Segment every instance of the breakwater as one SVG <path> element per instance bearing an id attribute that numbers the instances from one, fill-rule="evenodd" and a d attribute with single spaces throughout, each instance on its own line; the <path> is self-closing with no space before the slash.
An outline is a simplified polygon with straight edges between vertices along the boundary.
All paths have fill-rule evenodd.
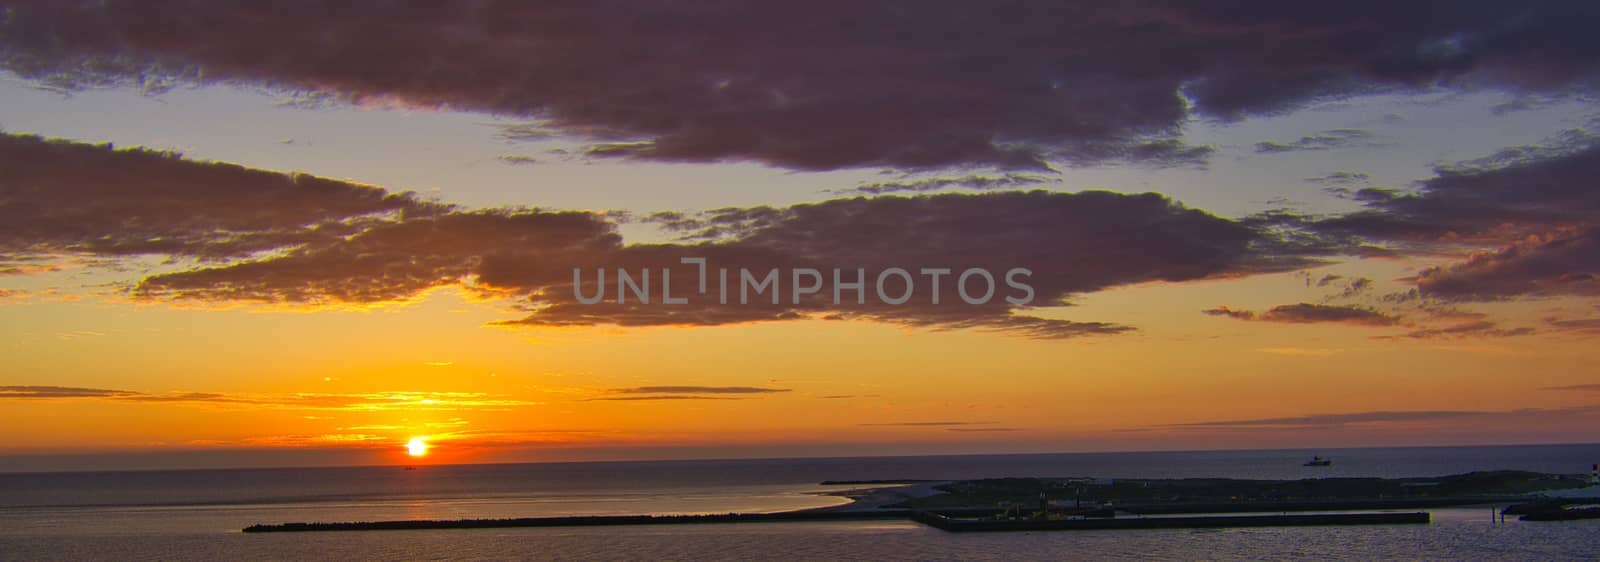
<path id="1" fill-rule="evenodd" d="M 1398 524 L 1405 523 L 1429 523 L 1429 513 L 1378 513 L 1279 515 L 1214 515 L 1183 517 L 1053 519 L 994 519 L 995 509 L 946 510 L 939 512 L 890 509 L 866 511 L 805 511 L 753 514 L 580 516 L 531 518 L 294 523 L 253 525 L 242 530 L 247 533 L 359 531 L 508 528 L 684 524 L 886 520 L 911 520 L 949 531 L 1075 530 L 1235 527 Z"/>
<path id="2" fill-rule="evenodd" d="M 1125 518 L 1048 519 L 970 519 L 954 518 L 936 512 L 917 512 L 911 517 L 915 521 L 950 532 L 1038 531 L 1200 528 L 1257 527 L 1404 524 L 1429 524 L 1432 516 L 1425 512 L 1403 513 L 1307 514 L 1289 515 L 1243 515 Z"/>
<path id="3" fill-rule="evenodd" d="M 877 510 L 873 511 L 800 511 L 773 513 L 738 513 L 695 515 L 650 515 L 572 516 L 494 519 L 410 520 L 359 522 L 325 522 L 269 524 L 253 525 L 242 530 L 247 533 L 292 532 L 457 529 L 641 525 L 777 522 L 832 521 L 906 519 L 910 517 L 910 510 Z"/>

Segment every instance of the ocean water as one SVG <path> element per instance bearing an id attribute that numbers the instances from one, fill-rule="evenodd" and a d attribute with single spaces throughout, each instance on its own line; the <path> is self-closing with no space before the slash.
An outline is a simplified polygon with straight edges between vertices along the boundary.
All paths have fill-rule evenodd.
<path id="1" fill-rule="evenodd" d="M 1279 559 L 1283 558 L 1528 559 L 1600 560 L 1600 521 L 1492 524 L 1489 507 L 1433 510 L 1435 522 L 1427 526 L 1323 527 L 1268 529 L 1107 531 L 976 534 L 953 534 L 898 521 L 415 531 L 245 535 L 238 529 L 256 523 L 601 514 L 762 512 L 836 505 L 844 500 L 819 494 L 822 480 L 939 479 L 1022 476 L 1302 478 L 1336 476 L 1430 476 L 1501 468 L 1577 474 L 1600 460 L 1600 445 L 1068 454 L 435 466 L 410 470 L 388 467 L 0 474 L 0 560 L 107 559 L 123 560 L 364 559 L 853 559 Z M 1313 469 L 1299 465 L 1314 453 L 1334 457 L 1334 467 Z"/>

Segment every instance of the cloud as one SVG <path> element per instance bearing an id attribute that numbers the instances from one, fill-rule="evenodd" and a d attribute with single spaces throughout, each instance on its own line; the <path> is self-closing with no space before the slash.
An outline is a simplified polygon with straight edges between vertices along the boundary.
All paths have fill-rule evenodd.
<path id="1" fill-rule="evenodd" d="M 220 260 L 298 245 L 313 240 L 331 240 L 356 232 L 364 225 L 383 218 L 442 212 L 442 207 L 421 201 L 408 194 L 391 194 L 377 188 L 302 174 L 286 174 L 249 169 L 232 164 L 187 160 L 175 153 L 42 139 L 35 136 L 0 134 L 0 165 L 8 171 L 0 189 L 0 262 L 38 261 L 54 255 L 85 254 L 103 256 L 164 255 Z"/>
<path id="2" fill-rule="evenodd" d="M 671 225 L 686 236 L 678 243 L 624 245 L 613 216 L 593 212 L 528 209 L 463 210 L 372 187 L 187 160 L 168 154 L 17 136 L 0 138 L 0 156 L 29 181 L 4 183 L 0 213 L 13 218 L 0 241 L 10 251 L 40 258 L 75 254 L 196 256 L 202 265 L 161 272 L 139 280 L 129 291 L 136 299 L 329 306 L 400 301 L 437 287 L 462 286 L 490 297 L 516 299 L 530 314 L 505 326 L 714 325 L 811 317 L 871 320 L 932 329 L 979 329 L 1046 338 L 1126 332 L 1127 326 L 1035 316 L 997 296 L 985 305 L 932 305 L 933 294 L 949 304 L 961 298 L 953 280 L 922 292 L 930 301 L 897 306 L 882 303 L 832 308 L 819 301 L 834 285 L 829 277 L 816 299 L 759 306 L 718 306 L 703 299 L 694 306 L 582 305 L 574 298 L 573 271 L 579 268 L 681 268 L 680 257 L 704 257 L 714 265 L 763 270 L 862 268 L 874 273 L 890 268 L 983 268 L 1000 277 L 1013 268 L 1030 268 L 1037 306 L 1057 306 L 1070 295 L 1148 281 L 1183 281 L 1277 271 L 1311 263 L 1296 248 L 1252 227 L 1182 206 L 1157 194 L 1014 192 L 839 199 L 787 207 L 730 208 L 677 216 Z M 677 270 L 680 287 L 699 286 L 698 270 Z"/>
<path id="3" fill-rule="evenodd" d="M 994 422 L 943 421 L 922 421 L 920 422 L 899 422 L 877 423 L 863 423 L 857 425 L 866 426 L 886 426 L 909 427 L 938 427 L 961 426 L 988 425 Z"/>
<path id="4" fill-rule="evenodd" d="M 1563 320 L 1554 318 L 1548 318 L 1545 323 L 1554 328 L 1561 330 L 1584 333 L 1600 333 L 1600 318 Z"/>
<path id="5" fill-rule="evenodd" d="M 1455 339 L 1471 337 L 1508 337 L 1528 335 L 1535 333 L 1536 329 L 1528 327 L 1510 328 L 1501 328 L 1493 321 L 1482 320 L 1441 327 L 1419 329 L 1406 333 L 1402 337 L 1414 339 Z"/>
<path id="6" fill-rule="evenodd" d="M 842 194 L 875 195 L 900 192 L 912 192 L 916 193 L 938 191 L 956 187 L 979 191 L 1015 188 L 1047 182 L 1048 178 L 1043 176 L 1023 174 L 1007 174 L 1000 176 L 971 175 L 956 177 L 937 177 L 907 180 L 867 183 L 851 188 L 833 191 Z"/>
<path id="7" fill-rule="evenodd" d="M 48 386 L 0 386 L 0 399 L 49 399 L 72 398 L 122 398 L 141 394 L 129 391 L 75 387 Z"/>
<path id="8" fill-rule="evenodd" d="M 1591 405 L 1566 408 L 1528 408 L 1513 410 L 1426 410 L 1404 411 L 1376 411 L 1267 418 L 1194 422 L 1162 425 L 1157 428 L 1188 430 L 1275 430 L 1316 429 L 1442 421 L 1452 421 L 1485 418 L 1507 418 L 1537 416 L 1591 415 L 1600 412 L 1600 405 Z"/>
<path id="9" fill-rule="evenodd" d="M 0 184 L 0 216 L 16 219 L 0 229 L 0 252 L 38 260 L 85 254 L 113 260 L 136 255 L 194 258 L 138 280 L 128 293 L 140 300 L 323 306 L 343 306 L 404 301 L 434 288 L 454 286 L 515 303 L 527 314 L 500 326 L 704 326 L 811 318 L 872 321 L 933 330 L 984 330 L 1038 339 L 1126 333 L 1134 328 L 1110 322 L 1076 321 L 1040 314 L 1036 309 L 1061 306 L 1074 295 L 1151 281 L 1179 282 L 1285 271 L 1308 266 L 1341 249 L 1284 237 L 1255 223 L 1218 217 L 1153 193 L 1013 191 L 843 198 L 783 207 L 724 208 L 697 213 L 658 214 L 654 219 L 682 236 L 673 243 L 625 245 L 612 214 L 518 208 L 466 210 L 362 185 L 183 159 L 177 155 L 19 136 L 0 137 L 0 158 L 26 180 Z M 680 292 L 713 280 L 680 259 L 704 257 L 710 266 L 749 271 L 841 270 L 841 278 L 824 275 L 819 292 L 802 300 L 723 305 L 704 295 L 688 306 L 608 302 L 584 305 L 576 300 L 573 271 L 671 269 Z M 917 276 L 914 301 L 898 306 L 880 301 L 830 303 L 834 287 L 855 278 L 857 268 L 868 277 L 899 267 Z M 957 276 L 974 267 L 994 276 L 995 295 L 979 305 L 963 302 Z M 1005 299 L 1021 295 L 1004 281 L 1008 271 L 1026 269 L 1032 300 L 1018 305 Z M 950 269 L 937 290 L 921 270 Z"/>
<path id="10" fill-rule="evenodd" d="M 1058 306 L 1071 295 L 1149 281 L 1186 281 L 1281 271 L 1315 263 L 1298 248 L 1244 224 L 1190 209 L 1157 194 L 1126 195 L 1107 192 L 1060 193 L 1035 191 L 839 199 L 784 207 L 728 208 L 693 214 L 678 213 L 655 218 L 684 235 L 677 243 L 624 245 L 611 218 L 596 213 L 506 209 L 443 212 L 374 222 L 356 232 L 335 238 L 310 237 L 291 249 L 265 257 L 148 276 L 132 292 L 142 299 L 328 305 L 401 301 L 438 286 L 463 286 L 490 296 L 517 299 L 528 313 L 524 318 L 502 322 L 502 326 L 703 326 L 813 318 L 873 321 L 939 330 L 976 329 L 1043 339 L 1126 332 L 1133 328 L 1105 322 L 1084 322 L 1030 315 L 1031 308 Z M 825 273 L 818 293 L 804 299 L 722 304 L 704 293 L 685 306 L 608 301 L 584 305 L 575 298 L 574 269 L 593 283 L 598 270 L 641 272 L 669 269 L 678 295 L 702 285 L 699 268 L 681 264 L 681 258 L 707 258 L 706 284 L 718 287 L 714 268 L 732 268 L 731 288 L 736 291 L 741 267 L 758 276 L 775 268 L 784 274 L 808 267 Z M 950 268 L 951 272 L 936 289 L 923 277 L 914 302 L 893 306 L 874 297 L 857 304 L 844 292 L 839 307 L 831 304 L 836 267 L 842 284 L 854 279 L 859 267 L 868 278 L 888 269 Z M 995 295 L 985 304 L 964 303 L 955 276 L 971 268 L 982 268 L 995 277 Z M 1016 295 L 1003 278 L 1013 268 L 1028 268 L 1034 301 L 1014 306 L 1003 297 Z M 599 286 L 587 285 L 584 294 L 595 294 Z"/>
<path id="11" fill-rule="evenodd" d="M 529 282 L 548 284 L 571 279 L 571 267 L 583 256 L 617 250 L 621 239 L 613 232 L 615 225 L 594 214 L 585 212 L 550 212 L 534 210 L 485 210 L 452 213 L 379 223 L 344 238 L 310 241 L 282 255 L 146 277 L 133 291 L 141 298 L 308 304 L 363 303 L 403 300 L 431 288 L 462 283 L 468 277 L 480 273 L 486 261 L 495 260 L 518 263 Z"/>
<path id="12" fill-rule="evenodd" d="M 1549 387 L 1540 388 L 1541 390 L 1562 391 L 1600 392 L 1600 384 L 1581 384 L 1577 385 L 1573 385 Z"/>
<path id="13" fill-rule="evenodd" d="M 1342 352 L 1342 349 L 1324 348 L 1283 347 L 1260 348 L 1255 351 L 1272 354 L 1291 356 L 1324 357 L 1328 357 Z"/>
<path id="14" fill-rule="evenodd" d="M 586 401 L 666 401 L 689 400 L 737 400 L 746 399 L 742 397 L 718 396 L 683 395 L 656 395 L 652 396 L 613 396 L 597 397 L 586 399 Z"/>
<path id="15" fill-rule="evenodd" d="M 1374 285 L 1374 281 L 1369 278 L 1362 277 L 1350 280 L 1336 297 L 1348 299 L 1358 297 L 1371 290 Z"/>
<path id="16" fill-rule="evenodd" d="M 123 390 L 52 386 L 0 386 L 0 399 L 101 400 L 142 403 L 175 403 L 206 404 L 298 410 L 386 411 L 395 410 L 420 411 L 499 410 L 542 404 L 537 402 L 478 392 L 422 392 L 402 391 L 347 394 L 320 393 L 264 394 L 232 394 L 197 392 L 152 393 Z"/>
<path id="17" fill-rule="evenodd" d="M 1414 191 L 1369 187 L 1345 193 L 1367 208 L 1356 212 L 1317 217 L 1285 212 L 1262 213 L 1245 221 L 1265 230 L 1276 230 L 1280 238 L 1317 240 L 1330 247 L 1361 248 L 1383 243 L 1386 252 L 1427 257 L 1466 255 L 1465 259 L 1425 268 L 1412 278 L 1417 292 L 1409 298 L 1438 302 L 1493 301 L 1527 297 L 1600 296 L 1600 191 L 1591 188 L 1600 178 L 1600 123 L 1599 119 L 1536 144 L 1508 148 L 1483 158 L 1436 166 L 1434 176 L 1420 182 Z"/>
<path id="18" fill-rule="evenodd" d="M 1338 187 L 1356 185 L 1362 185 L 1370 183 L 1371 179 L 1368 174 L 1358 172 L 1338 171 L 1326 175 L 1306 178 L 1303 180 L 1309 183 L 1314 183 L 1337 188 Z"/>
<path id="19" fill-rule="evenodd" d="M 1038 0 L 999 7 L 941 0 L 911 5 L 838 2 L 740 4 L 479 2 L 401 6 L 390 3 L 259 5 L 247 2 L 81 1 L 13 4 L 0 28 L 0 66 L 55 90 L 126 85 L 154 92 L 194 83 L 260 84 L 298 94 L 296 102 L 313 107 L 334 100 L 367 106 L 443 108 L 528 117 L 559 134 L 596 138 L 595 156 L 692 162 L 746 160 L 793 168 L 989 166 L 1020 169 L 1119 158 L 1160 160 L 1188 154 L 1175 137 L 1193 116 L 1227 120 L 1289 111 L 1320 100 L 1397 91 L 1496 89 L 1532 93 L 1587 90 L 1600 65 L 1600 49 L 1586 25 L 1600 14 L 1585 0 L 1504 3 L 1481 0 L 1453 4 L 1447 14 L 1425 4 L 1399 6 L 1371 0 L 1335 9 L 1253 0 L 1218 5 L 1150 0 L 1129 4 Z"/>
<path id="20" fill-rule="evenodd" d="M 1592 131 L 1591 127 L 1568 130 L 1540 144 L 1508 148 L 1483 158 L 1435 167 L 1435 175 L 1420 182 L 1419 188 L 1411 192 L 1375 187 L 1359 189 L 1350 195 L 1368 210 L 1307 221 L 1307 227 L 1324 234 L 1357 236 L 1402 243 L 1508 243 L 1554 231 L 1600 225 L 1600 193 L 1587 187 L 1600 176 L 1600 133 Z"/>
<path id="21" fill-rule="evenodd" d="M 1123 163 L 1155 168 L 1176 167 L 1204 168 L 1215 151 L 1215 147 L 1190 145 L 1178 139 L 1161 139 L 1144 142 L 1081 142 L 1058 148 L 1050 155 L 1052 160 L 1059 160 L 1075 166 Z"/>
<path id="22" fill-rule="evenodd" d="M 521 155 L 499 155 L 496 159 L 503 163 L 511 165 L 534 165 L 539 164 L 539 160 L 533 157 Z"/>
<path id="23" fill-rule="evenodd" d="M 1028 268 L 1037 306 L 1056 306 L 1070 295 L 1121 285 L 1157 280 L 1182 281 L 1283 270 L 1310 262 L 1307 258 L 1280 250 L 1280 243 L 1246 226 L 1185 207 L 1157 194 L 1125 195 L 1106 192 L 1060 193 L 1037 191 L 841 199 L 783 207 L 730 208 L 670 217 L 684 244 L 632 246 L 582 265 L 591 275 L 596 268 L 673 268 L 674 286 L 700 287 L 699 269 L 678 266 L 680 257 L 704 257 L 712 268 L 724 266 L 757 272 L 814 268 L 825 273 L 816 299 L 735 306 L 662 306 L 608 302 L 586 306 L 566 298 L 536 302 L 534 312 L 519 325 L 573 325 L 606 320 L 621 325 L 707 325 L 816 316 L 838 319 L 864 319 L 927 328 L 996 330 L 1034 337 L 1063 337 L 1124 332 L 1130 328 L 1106 323 L 1080 322 L 1033 316 L 997 297 L 982 305 L 964 304 L 952 277 L 938 287 L 939 304 L 934 304 L 932 284 L 925 278 L 914 302 L 894 306 L 872 298 L 838 307 L 828 306 L 835 283 L 830 272 L 840 268 L 840 283 L 855 280 L 858 267 L 870 279 L 889 268 L 949 268 L 953 273 L 980 267 L 998 278 L 1014 268 Z M 527 289 L 536 285 L 488 260 L 480 280 L 488 286 Z M 533 290 L 542 295 L 571 295 L 571 285 Z M 721 283 L 713 269 L 706 270 L 708 287 Z"/>
<path id="24" fill-rule="evenodd" d="M 1501 116 L 1517 112 L 1548 108 L 1565 101 L 1571 101 L 1572 97 L 1558 94 L 1551 95 L 1517 95 L 1510 100 L 1496 105 L 1490 108 L 1492 115 Z"/>
<path id="25" fill-rule="evenodd" d="M 1265 141 L 1255 144 L 1255 153 L 1274 153 L 1327 150 L 1341 148 L 1382 146 L 1373 140 L 1375 135 L 1368 131 L 1359 129 L 1334 129 L 1303 137 L 1290 142 Z M 1355 176 L 1339 178 L 1353 180 Z"/>
<path id="26" fill-rule="evenodd" d="M 1203 310 L 1202 313 L 1213 316 L 1220 316 L 1243 320 L 1255 320 L 1258 314 L 1253 311 L 1236 309 L 1226 306 L 1219 306 L 1214 308 Z"/>
<path id="27" fill-rule="evenodd" d="M 792 389 L 739 386 L 643 386 L 612 389 L 611 392 L 623 394 L 758 394 L 790 392 Z"/>
<path id="28" fill-rule="evenodd" d="M 1208 315 L 1228 317 L 1241 320 L 1302 324 L 1307 323 L 1340 323 L 1367 326 L 1392 326 L 1399 322 L 1400 318 L 1380 311 L 1353 305 L 1327 305 L 1307 303 L 1279 305 L 1260 313 L 1223 306 L 1201 311 Z"/>
<path id="29" fill-rule="evenodd" d="M 1517 296 L 1550 296 L 1563 295 L 1600 296 L 1600 226 L 1574 231 L 1560 231 L 1514 243 L 1496 251 L 1476 253 L 1464 262 L 1428 268 L 1420 272 L 1416 278 L 1417 287 L 1427 296 L 1449 300 L 1497 300 Z"/>

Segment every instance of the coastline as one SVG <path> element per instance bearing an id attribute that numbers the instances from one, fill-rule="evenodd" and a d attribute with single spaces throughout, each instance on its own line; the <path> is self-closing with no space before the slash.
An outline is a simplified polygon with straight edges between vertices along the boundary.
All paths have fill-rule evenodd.
<path id="1" fill-rule="evenodd" d="M 913 521 L 949 531 L 1057 530 L 1346 525 L 1428 523 L 1430 515 L 1424 512 L 1399 513 L 1395 511 L 1483 505 L 1536 504 L 1546 491 L 1588 489 L 1567 475 L 1503 471 L 1444 476 L 1428 479 L 1307 479 L 1295 481 L 1268 481 L 1191 479 L 1122 481 L 1064 478 L 1016 478 L 948 481 L 914 480 L 832 481 L 818 485 L 847 487 L 810 493 L 850 500 L 842 505 L 764 513 L 710 513 L 691 515 L 622 515 L 531 517 L 496 519 L 408 520 L 258 524 L 242 529 L 246 533 L 680 524 L 830 521 L 898 519 Z M 1542 508 L 1543 515 L 1579 516 L 1586 513 L 1558 513 Z M 1282 496 L 1287 486 L 1302 490 L 1299 496 Z M 1405 490 L 1404 496 L 1384 493 Z"/>
<path id="2" fill-rule="evenodd" d="M 799 510 L 801 512 L 852 512 L 873 511 L 914 499 L 932 496 L 942 493 L 937 487 L 954 481 L 902 481 L 902 483 L 890 484 L 886 482 L 882 485 L 815 492 L 816 495 L 833 496 L 851 499 L 849 503 L 839 505 Z M 853 484 L 848 482 L 830 483 L 826 482 L 822 485 L 848 485 Z"/>

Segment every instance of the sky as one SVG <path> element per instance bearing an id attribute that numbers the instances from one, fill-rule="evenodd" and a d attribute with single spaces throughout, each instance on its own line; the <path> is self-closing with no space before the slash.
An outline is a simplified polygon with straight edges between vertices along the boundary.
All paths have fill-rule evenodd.
<path id="1" fill-rule="evenodd" d="M 1250 1 L 1198 5 L 1150 0 L 1112 5 L 1086 2 L 536 3 L 0 2 L 0 427 L 0 471 L 1591 442 L 1600 414 L 1600 376 L 1592 369 L 1600 312 L 1600 48 L 1589 28 L 1600 8 L 1582 1 L 1347 3 L 1314 7 Z M 779 299 L 718 302 L 716 269 L 778 272 Z M 971 303 L 953 280 L 974 267 L 996 278 L 995 297 Z M 872 281 L 896 267 L 913 280 L 905 303 L 884 302 Z M 656 300 L 618 299 L 617 272 L 647 272 Z M 662 301 L 663 270 L 684 304 Z M 819 271 L 815 294 L 798 292 L 808 270 Z M 951 270 L 934 289 L 922 268 Z M 407 455 L 417 437 L 430 446 L 425 456 Z M 845 285 L 861 270 L 861 300 Z M 1005 281 L 1018 268 L 1027 294 Z"/>

